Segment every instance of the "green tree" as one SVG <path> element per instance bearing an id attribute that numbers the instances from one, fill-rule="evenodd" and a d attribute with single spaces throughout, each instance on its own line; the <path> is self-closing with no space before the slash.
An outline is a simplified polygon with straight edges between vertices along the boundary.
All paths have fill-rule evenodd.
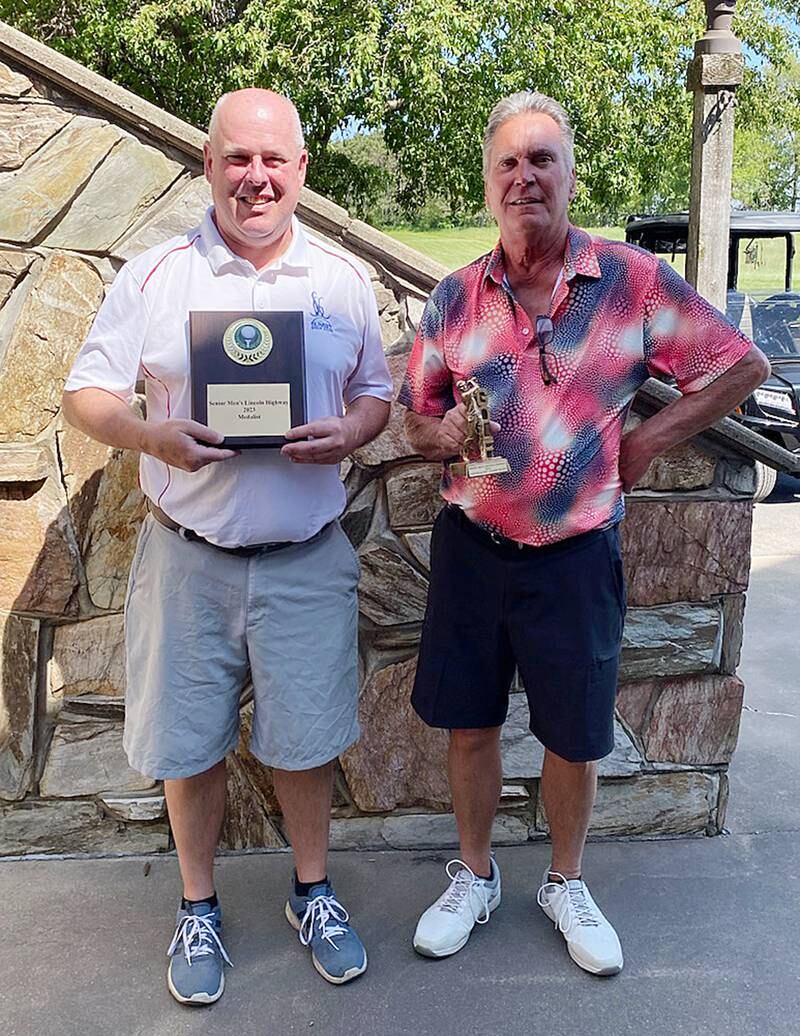
<path id="1" fill-rule="evenodd" d="M 751 125 L 743 127 L 737 132 L 735 143 L 733 189 L 734 198 L 750 208 L 796 210 L 800 199 L 800 61 L 792 58 L 782 70 L 769 69 L 753 101 L 753 107 L 758 115 Z"/>
<path id="2" fill-rule="evenodd" d="M 607 0 L 603 5 L 577 0 L 493 0 L 349 0 L 270 0 L 0 0 L 1 17 L 193 124 L 206 125 L 216 95 L 246 85 L 267 85 L 291 95 L 301 114 L 311 155 L 310 185 L 366 213 L 389 188 L 401 212 L 413 216 L 431 199 L 441 199 L 456 218 L 482 206 L 480 143 L 483 126 L 494 101 L 510 91 L 532 86 L 561 99 L 574 118 L 580 181 L 577 211 L 595 220 L 616 218 L 626 210 L 687 203 L 690 102 L 683 83 L 692 43 L 703 29 L 703 7 L 699 1 Z M 786 5 L 766 0 L 739 0 L 736 28 L 747 44 L 750 68 L 738 111 L 742 126 L 753 125 L 765 69 L 781 68 L 793 50 Z M 346 145 L 351 136 L 378 134 L 393 162 L 369 158 L 369 146 Z M 788 3 L 796 15 L 797 0 Z"/>

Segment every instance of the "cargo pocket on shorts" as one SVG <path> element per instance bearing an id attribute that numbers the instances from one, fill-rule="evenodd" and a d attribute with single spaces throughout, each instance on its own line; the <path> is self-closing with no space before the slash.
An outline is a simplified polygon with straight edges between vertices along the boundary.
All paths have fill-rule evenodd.
<path id="1" fill-rule="evenodd" d="M 340 523 L 337 519 L 336 526 L 340 538 L 346 551 L 353 576 L 354 583 L 357 587 L 361 574 L 361 565 L 357 552 L 349 538 L 342 528 Z"/>
<path id="2" fill-rule="evenodd" d="M 150 515 L 147 515 L 139 532 L 135 549 L 130 568 L 123 608 L 123 615 L 127 613 L 131 596 L 136 580 L 137 573 L 139 568 L 144 551 L 146 543 L 149 538 L 154 520 Z"/>
<path id="3" fill-rule="evenodd" d="M 608 632 L 608 638 L 605 643 L 597 645 L 589 676 L 585 754 L 584 758 L 601 759 L 614 749 L 614 712 L 619 676 L 619 665 L 627 601 L 624 572 L 617 527 L 603 530 L 609 569 L 609 584 L 605 595 L 608 602 L 608 622 L 604 624 Z"/>
<path id="4" fill-rule="evenodd" d="M 612 582 L 623 620 L 627 609 L 627 594 L 623 564 L 619 540 L 619 534 L 618 527 L 614 527 L 604 530 L 604 536 L 611 573 Z"/>

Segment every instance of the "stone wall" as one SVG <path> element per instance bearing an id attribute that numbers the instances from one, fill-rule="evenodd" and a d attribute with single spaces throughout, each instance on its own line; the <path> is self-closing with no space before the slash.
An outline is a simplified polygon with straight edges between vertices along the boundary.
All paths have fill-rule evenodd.
<path id="1" fill-rule="evenodd" d="M 107 287 L 122 264 L 141 250 L 197 222 L 209 201 L 192 129 L 184 149 L 146 132 L 143 103 L 129 99 L 134 119 L 113 125 L 83 91 L 80 99 L 12 61 L 0 67 L 0 722 L 0 854 L 159 851 L 170 847 L 162 788 L 128 767 L 121 746 L 125 683 L 121 616 L 128 568 L 144 509 L 133 454 L 100 446 L 64 424 L 59 408 L 63 382 Z M 743 686 L 736 676 L 747 582 L 753 470 L 741 451 L 703 443 L 685 446 L 655 464 L 631 498 L 623 535 L 630 592 L 614 753 L 605 761 L 593 828 L 594 835 L 715 833 L 723 824 L 727 788 L 726 771 L 737 733 Z M 444 765 L 446 735 L 426 728 L 410 711 L 409 696 L 427 588 L 430 526 L 438 510 L 438 466 L 418 461 L 405 441 L 399 407 L 385 432 L 342 466 L 349 502 L 343 522 L 361 560 L 361 740 L 338 764 L 332 836 L 334 847 L 439 847 L 456 842 Z M 442 270 L 308 194 L 301 215 L 369 263 L 389 365 L 398 385 L 427 290 Z M 514 693 L 503 739 L 505 787 L 494 840 L 502 845 L 546 837 L 547 823 L 538 795 L 541 749 L 528 730 L 523 694 Z M 283 847 L 285 836 L 269 773 L 248 752 L 250 709 L 244 688 L 241 747 L 229 760 L 229 806 L 223 841 L 230 848 Z"/>

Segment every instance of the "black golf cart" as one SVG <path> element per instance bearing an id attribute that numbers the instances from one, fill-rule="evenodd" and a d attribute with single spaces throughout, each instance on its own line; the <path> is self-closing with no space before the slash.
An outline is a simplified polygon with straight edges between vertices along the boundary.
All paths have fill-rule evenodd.
<path id="1" fill-rule="evenodd" d="M 800 292 L 793 291 L 792 274 L 795 249 L 793 234 L 800 232 L 800 213 L 731 211 L 726 314 L 770 359 L 772 372 L 768 380 L 747 399 L 734 416 L 751 429 L 790 451 L 800 451 Z M 673 261 L 687 251 L 688 213 L 677 213 L 658 216 L 630 216 L 625 227 L 626 240 Z M 782 282 L 754 290 L 749 287 L 747 265 L 756 266 L 765 242 L 779 241 L 783 259 Z M 756 499 L 763 499 L 774 487 L 776 476 L 774 469 L 759 463 L 759 487 Z"/>

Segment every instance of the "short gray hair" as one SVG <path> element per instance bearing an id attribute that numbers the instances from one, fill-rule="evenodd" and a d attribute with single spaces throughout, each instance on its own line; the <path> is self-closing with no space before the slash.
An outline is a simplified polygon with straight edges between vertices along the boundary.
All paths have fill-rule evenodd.
<path id="1" fill-rule="evenodd" d="M 561 104 L 547 95 L 532 90 L 524 90 L 512 94 L 499 101 L 491 111 L 485 130 L 483 144 L 483 173 L 485 178 L 488 171 L 489 154 L 494 137 L 501 125 L 511 118 L 524 114 L 541 114 L 549 116 L 559 127 L 566 156 L 571 167 L 574 167 L 574 132 L 568 114 Z"/>
<path id="2" fill-rule="evenodd" d="M 218 99 L 211 114 L 207 133 L 209 140 L 212 140 L 216 130 L 220 110 L 228 98 L 238 91 L 231 91 L 221 95 Z M 291 107 L 293 114 L 293 121 L 295 124 L 295 137 L 298 150 L 302 150 L 305 146 L 304 136 L 302 126 L 299 115 L 295 106 L 289 99 L 283 95 L 278 94 L 274 96 L 282 97 Z"/>

